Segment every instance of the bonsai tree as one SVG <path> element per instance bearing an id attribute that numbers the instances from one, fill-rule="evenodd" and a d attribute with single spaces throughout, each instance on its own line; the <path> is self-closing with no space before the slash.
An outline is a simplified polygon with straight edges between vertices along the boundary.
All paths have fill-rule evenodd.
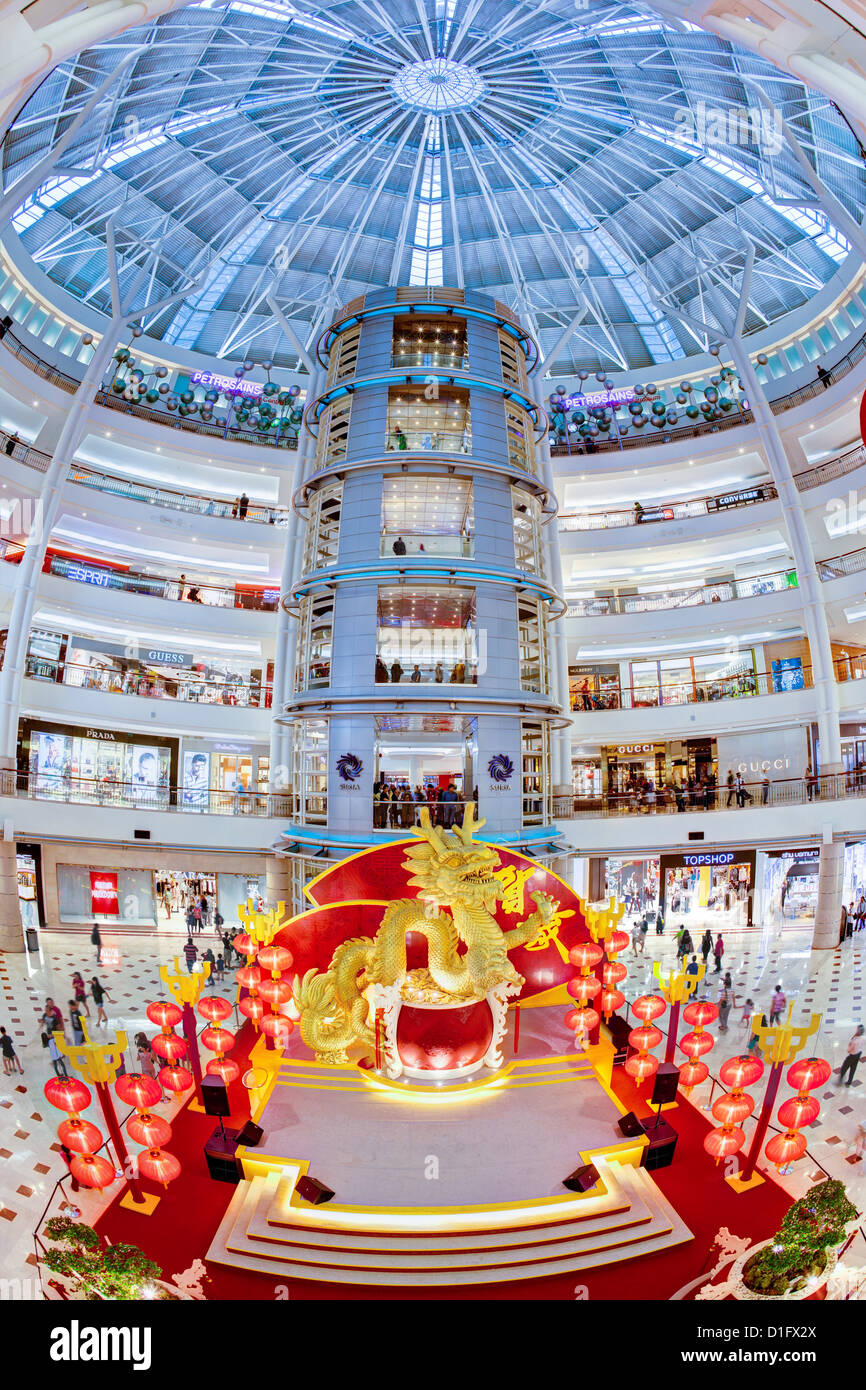
<path id="1" fill-rule="evenodd" d="M 743 1272 L 744 1283 L 750 1290 L 774 1297 L 801 1289 L 809 1278 L 822 1273 L 827 1263 L 827 1251 L 844 1241 L 847 1224 L 858 1216 L 858 1211 L 848 1199 L 842 1181 L 828 1179 L 812 1187 L 807 1194 L 789 1208 L 774 1238 L 746 1262 Z"/>
<path id="2" fill-rule="evenodd" d="M 42 1262 L 52 1272 L 79 1280 L 88 1301 L 113 1300 L 136 1301 L 161 1277 L 161 1268 L 146 1257 L 138 1247 L 126 1244 L 106 1245 L 92 1226 L 74 1221 L 67 1217 L 53 1217 L 46 1222 L 45 1233 L 59 1247 L 46 1251 Z M 156 1297 L 167 1297 L 161 1290 L 153 1292 Z"/>

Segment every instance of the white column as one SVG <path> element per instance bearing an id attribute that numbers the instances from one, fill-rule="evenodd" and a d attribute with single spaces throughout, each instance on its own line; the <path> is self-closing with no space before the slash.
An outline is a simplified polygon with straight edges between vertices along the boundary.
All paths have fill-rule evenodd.
<path id="1" fill-rule="evenodd" d="M 570 718 L 567 642 L 562 618 L 550 627 L 551 672 L 554 680 L 553 694 L 565 717 Z M 571 727 L 553 731 L 551 748 L 554 789 L 562 788 L 571 791 L 572 784 L 571 761 Z M 556 518 L 548 522 L 543 535 L 543 540 L 548 562 L 548 578 L 559 595 L 564 595 L 564 584 Z M 552 498 L 556 498 L 548 435 L 547 431 L 536 448 L 541 465 L 542 479 Z M 536 378 L 533 383 L 537 390 L 541 382 Z"/>
<path id="2" fill-rule="evenodd" d="M 822 844 L 820 854 L 818 896 L 812 946 L 813 953 L 834 950 L 839 946 L 842 900 L 844 853 L 844 842 L 831 841 Z"/>
<path id="3" fill-rule="evenodd" d="M 804 623 L 809 642 L 823 772 L 837 772 L 842 770 L 838 693 L 833 664 L 829 630 L 821 583 L 817 571 L 805 517 L 782 439 L 775 419 L 748 353 L 739 337 L 731 336 L 727 343 L 747 395 L 778 493 L 792 554 L 797 571 Z"/>
<path id="4" fill-rule="evenodd" d="M 121 315 L 110 320 L 71 402 L 48 468 L 44 476 L 40 500 L 41 512 L 38 534 L 31 534 L 16 574 L 16 582 L 4 660 L 0 676 L 0 763 L 7 767 L 14 766 L 22 676 L 39 578 L 51 533 L 57 518 L 70 464 L 87 429 L 95 391 L 111 359 L 128 315 Z"/>

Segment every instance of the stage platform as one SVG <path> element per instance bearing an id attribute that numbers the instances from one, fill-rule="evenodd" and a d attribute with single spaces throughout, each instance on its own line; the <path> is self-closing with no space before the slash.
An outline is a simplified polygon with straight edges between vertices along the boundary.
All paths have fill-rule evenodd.
<path id="1" fill-rule="evenodd" d="M 692 1237 L 639 1161 L 645 1139 L 623 1139 L 616 1126 L 623 1110 L 584 1053 L 564 1055 L 516 1059 L 457 1086 L 392 1082 L 353 1066 L 327 1067 L 299 1058 L 285 1058 L 271 1076 L 259 1121 L 265 1132 L 259 1148 L 242 1151 L 244 1174 L 208 1251 L 208 1260 L 275 1276 L 367 1285 L 457 1286 L 575 1272 L 665 1250 Z M 295 1194 L 296 1179 L 308 1172 L 336 1193 L 331 1202 L 313 1208 Z M 600 1180 L 586 1193 L 567 1192 L 561 1181 L 576 1168 L 592 1161 Z"/>

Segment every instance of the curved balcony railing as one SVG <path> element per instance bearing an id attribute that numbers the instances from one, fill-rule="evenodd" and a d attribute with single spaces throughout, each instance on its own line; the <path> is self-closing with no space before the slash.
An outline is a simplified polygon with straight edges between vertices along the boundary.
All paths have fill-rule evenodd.
<path id="1" fill-rule="evenodd" d="M 102 589 L 129 592 L 171 601 L 182 601 L 207 606 L 226 608 L 239 608 L 273 612 L 277 609 L 279 598 L 279 587 L 247 590 L 220 586 L 207 579 L 198 579 L 184 575 L 167 577 L 144 575 L 100 567 L 99 561 L 85 561 L 64 556 L 51 555 L 46 569 L 51 575 Z"/>
<path id="2" fill-rule="evenodd" d="M 202 787 L 150 786 L 117 780 L 74 777 L 49 781 L 44 773 L 0 772 L 0 794 L 36 800 L 125 809 L 178 812 L 219 815 L 248 815 L 262 817 L 289 817 L 292 810 L 292 795 Z"/>
<path id="3" fill-rule="evenodd" d="M 794 480 L 799 491 L 808 491 L 853 472 L 866 464 L 866 447 L 860 444 L 844 453 L 794 475 Z"/>
<path id="4" fill-rule="evenodd" d="M 67 662 L 62 663 L 29 656 L 25 672 L 27 678 L 72 688 L 104 693 L 240 708 L 267 708 L 271 702 L 271 688 L 259 682 L 255 683 L 206 678 L 187 669 L 179 669 L 169 677 L 156 675 L 147 670 L 109 670 Z"/>
<path id="5" fill-rule="evenodd" d="M 619 594 L 582 599 L 568 599 L 567 617 L 591 617 L 674 610 L 748 598 L 798 587 L 795 570 L 790 569 L 741 579 L 724 580 L 704 585 L 679 587 L 656 593 Z"/>
<path id="6" fill-rule="evenodd" d="M 597 693 L 579 688 L 571 693 L 571 710 L 576 713 L 591 713 L 601 710 L 654 708 L 702 703 L 712 703 L 722 700 L 749 698 L 760 695 L 782 693 L 812 687 L 811 668 L 803 667 L 791 673 L 759 672 L 750 671 L 718 679 L 696 679 L 649 686 L 625 686 Z M 860 678 L 866 675 L 866 663 L 860 658 L 850 658 L 847 663 L 837 663 L 837 681 Z M 785 684 L 786 675 L 797 680 L 798 684 Z"/>
<path id="7" fill-rule="evenodd" d="M 861 572 L 866 570 L 866 548 L 860 548 L 835 557 L 831 557 L 816 562 L 818 574 L 821 580 L 825 582 Z"/>
<path id="8" fill-rule="evenodd" d="M 399 533 L 387 531 L 383 533 L 380 545 L 380 555 L 384 557 L 393 555 L 446 557 L 453 558 L 472 558 L 474 554 L 474 537 L 465 535 L 452 535 L 405 531 Z M 394 548 L 401 540 L 405 548 L 403 551 Z"/>
<path id="9" fill-rule="evenodd" d="M 866 769 L 835 774 L 818 775 L 808 780 L 804 777 L 774 780 L 766 784 L 753 780 L 745 783 L 745 795 L 740 798 L 726 784 L 711 786 L 703 784 L 690 793 L 688 789 L 672 783 L 659 788 L 648 783 L 621 793 L 603 793 L 594 797 L 556 797 L 554 801 L 554 817 L 559 820 L 585 817 L 663 814 L 676 814 L 688 811 L 710 811 L 773 808 L 818 802 L 866 797 Z"/>

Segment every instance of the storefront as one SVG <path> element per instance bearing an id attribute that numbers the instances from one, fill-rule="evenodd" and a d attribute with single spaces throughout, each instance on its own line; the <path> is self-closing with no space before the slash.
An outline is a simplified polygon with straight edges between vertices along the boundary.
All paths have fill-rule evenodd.
<path id="1" fill-rule="evenodd" d="M 172 804 L 172 789 L 177 785 L 178 739 L 112 730 L 53 724 L 33 719 L 21 720 L 19 732 L 19 768 L 27 774 L 30 792 L 38 797 L 62 800 L 92 801 L 96 804 L 166 806 Z"/>
<path id="2" fill-rule="evenodd" d="M 587 808 L 601 806 L 603 789 L 602 762 L 600 754 L 588 754 L 581 750 L 572 749 L 572 785 L 574 798 Z"/>
<path id="3" fill-rule="evenodd" d="M 645 742 L 602 747 L 602 770 L 604 790 L 611 796 L 627 796 L 636 788 L 651 780 L 657 790 L 666 783 L 666 748 L 664 743 Z"/>
<path id="4" fill-rule="evenodd" d="M 264 901 L 265 874 L 253 872 L 218 872 L 211 869 L 159 869 L 129 867 L 109 862 L 101 866 L 57 863 L 56 874 L 59 925 L 87 925 L 96 921 L 103 927 L 156 929 L 183 935 L 188 931 L 187 912 L 204 895 L 209 906 L 202 928 L 213 934 L 216 909 L 231 930 L 238 922 L 238 907 L 251 899 L 257 904 Z"/>
<path id="5" fill-rule="evenodd" d="M 752 925 L 753 898 L 756 875 L 756 850 L 720 849 L 679 854 L 668 854 L 660 856 L 660 879 L 663 911 L 668 928 L 687 926 L 696 945 L 695 928 L 702 934 L 708 925 L 713 931 Z"/>
<path id="6" fill-rule="evenodd" d="M 629 663 L 628 683 L 631 688 L 631 703 L 633 708 L 650 707 L 709 701 L 757 694 L 755 651 L 748 649 L 732 656 L 730 652 L 705 653 Z"/>
<path id="7" fill-rule="evenodd" d="M 620 668 L 618 664 L 598 665 L 569 665 L 569 684 L 571 709 L 577 712 L 593 709 L 617 709 L 621 707 Z"/>
<path id="8" fill-rule="evenodd" d="M 852 774 L 859 774 L 859 779 L 866 782 L 866 723 L 841 723 L 840 728 L 842 751 L 842 763 L 845 771 Z"/>
<path id="9" fill-rule="evenodd" d="M 758 915 L 762 923 L 771 923 L 775 925 L 814 925 L 817 906 L 820 851 L 817 847 L 759 851 L 757 857 L 758 881 L 760 895 Z"/>
<path id="10" fill-rule="evenodd" d="M 184 738 L 181 744 L 182 801 L 185 809 L 206 811 L 215 808 L 213 804 L 215 797 L 222 808 L 226 797 L 232 798 L 235 803 L 234 809 L 241 814 L 252 811 L 254 795 L 267 795 L 269 780 L 269 750 L 267 745 L 224 740 L 211 740 Z"/>
<path id="11" fill-rule="evenodd" d="M 612 896 L 625 903 L 626 915 L 639 916 L 648 912 L 655 913 L 658 907 L 659 895 L 659 874 L 660 862 L 657 855 L 643 858 L 630 857 L 626 858 L 610 857 L 603 861 L 604 871 L 604 898 L 608 900 Z"/>

